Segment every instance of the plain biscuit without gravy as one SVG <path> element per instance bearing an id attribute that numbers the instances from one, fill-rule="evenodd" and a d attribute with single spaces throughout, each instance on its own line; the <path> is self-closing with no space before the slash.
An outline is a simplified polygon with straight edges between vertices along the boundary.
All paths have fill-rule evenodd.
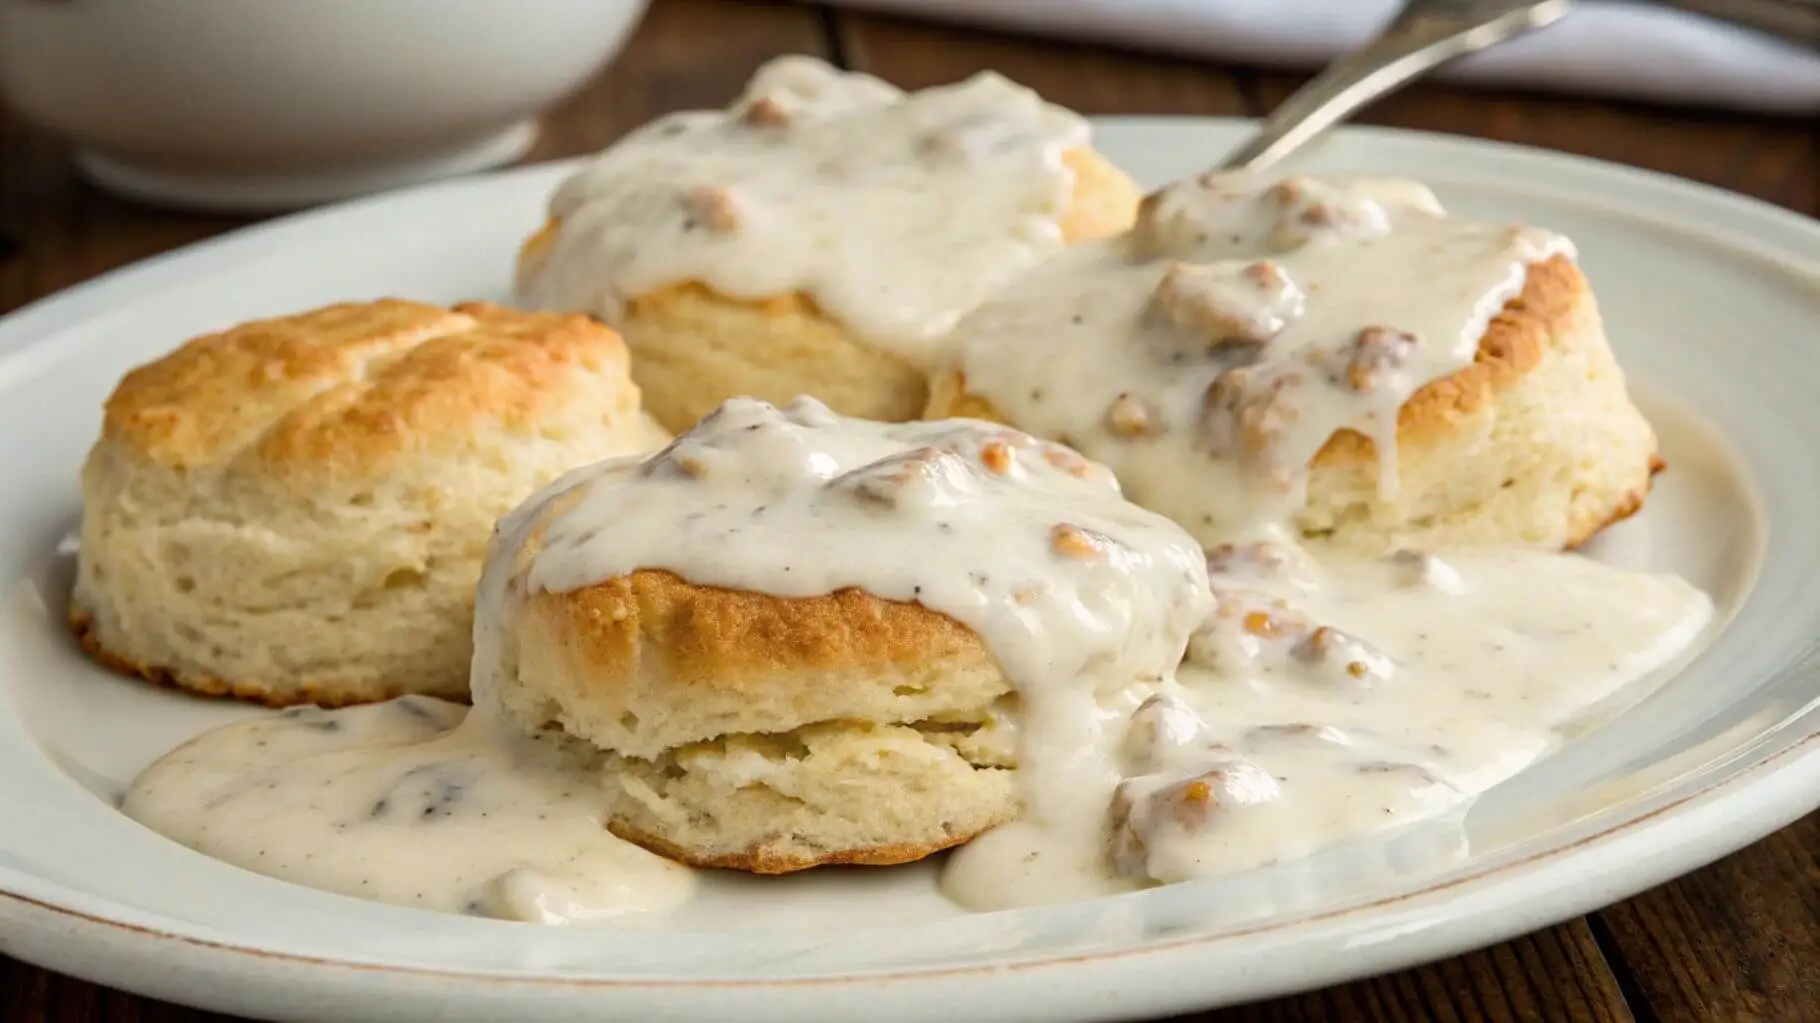
<path id="1" fill-rule="evenodd" d="M 575 465 L 660 446 L 667 438 L 642 412 L 623 343 L 613 332 L 583 316 L 530 314 L 478 302 L 449 308 L 389 299 L 332 306 L 202 336 L 126 376 L 106 403 L 103 432 L 83 466 L 79 567 L 68 617 L 86 652 L 105 665 L 157 682 L 274 705 L 358 703 L 416 692 L 461 699 L 467 692 L 474 587 L 494 521 L 539 486 Z"/>

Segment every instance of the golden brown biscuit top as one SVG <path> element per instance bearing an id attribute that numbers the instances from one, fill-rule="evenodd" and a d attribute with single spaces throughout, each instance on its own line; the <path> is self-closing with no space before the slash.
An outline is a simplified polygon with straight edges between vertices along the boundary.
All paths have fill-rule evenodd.
<path id="1" fill-rule="evenodd" d="M 1099 221 L 1127 224 L 1136 198 L 1115 173 L 1083 157 L 1089 133 L 1085 120 L 992 73 L 962 82 L 907 94 L 867 75 L 842 72 L 812 58 L 786 56 L 761 68 L 729 110 L 673 113 L 631 133 L 569 177 L 550 199 L 548 227 L 525 247 L 518 274 L 522 305 L 587 310 L 619 323 L 630 300 L 691 281 L 741 301 L 801 293 L 864 341 L 921 364 L 960 315 L 991 293 L 995 285 L 1062 246 L 1066 230 Z M 1115 200 L 1077 204 L 1077 165 Z"/>
<path id="2" fill-rule="evenodd" d="M 955 366 L 968 391 L 1026 430 L 1063 438 L 1112 468 L 1134 498 L 1171 516 L 1208 543 L 1265 526 L 1297 508 L 1309 465 L 1336 435 L 1379 442 L 1380 493 L 1393 497 L 1398 484 L 1393 444 L 1404 407 L 1427 386 L 1471 368 L 1501 309 L 1522 295 L 1531 266 L 1571 266 L 1572 243 L 1548 231 L 1447 216 L 1430 191 L 1415 182 L 1365 177 L 1295 178 L 1278 181 L 1247 174 L 1214 174 L 1173 185 L 1150 199 L 1129 236 L 1075 248 L 1026 276 L 967 318 L 955 332 Z"/>
<path id="3" fill-rule="evenodd" d="M 1576 310 L 1590 295 L 1590 284 L 1572 257 L 1559 254 L 1529 266 L 1521 292 L 1490 321 L 1470 365 L 1422 386 L 1398 411 L 1399 436 L 1402 443 L 1433 436 L 1452 427 L 1452 422 L 1485 408 L 1496 396 L 1535 368 L 1549 350 L 1566 344 Z M 1005 423 L 1011 417 L 970 390 L 964 372 L 944 376 L 925 413 L 928 418 L 965 417 Z M 1371 457 L 1374 440 L 1350 428 L 1335 432 L 1313 461 L 1318 465 Z M 1663 463 L 1656 458 L 1652 471 L 1659 471 Z"/>
<path id="4" fill-rule="evenodd" d="M 1210 603 L 1202 551 L 1176 524 L 1124 501 L 1109 473 L 1067 449 L 1003 427 L 967 421 L 882 424 L 838 416 L 811 398 L 782 407 L 734 398 L 658 454 L 576 470 L 502 520 L 478 591 L 474 690 L 481 702 L 513 685 L 516 658 L 560 656 L 577 668 L 547 675 L 539 693 L 569 709 L 651 693 L 718 692 L 768 680 L 790 714 L 815 700 L 791 701 L 785 677 L 825 678 L 830 671 L 856 674 L 840 684 L 887 693 L 935 688 L 934 665 L 978 658 L 949 620 L 978 636 L 1005 677 L 1024 697 L 1066 700 L 1081 714 L 1133 684 L 1169 673 Z M 535 641 L 503 642 L 529 619 L 552 631 Z M 916 657 L 911 628 L 928 643 Z M 651 708 L 628 707 L 642 721 Z"/>
<path id="5" fill-rule="evenodd" d="M 172 468 L 206 468 L 248 458 L 268 472 L 322 468 L 361 474 L 378 472 L 402 454 L 437 454 L 465 447 L 476 430 L 524 431 L 572 399 L 615 383 L 629 391 L 624 344 L 613 331 L 584 316 L 525 313 L 481 301 L 447 309 L 404 299 L 334 305 L 291 316 L 255 321 L 193 339 L 165 357 L 129 372 L 105 405 L 104 438 Z"/>

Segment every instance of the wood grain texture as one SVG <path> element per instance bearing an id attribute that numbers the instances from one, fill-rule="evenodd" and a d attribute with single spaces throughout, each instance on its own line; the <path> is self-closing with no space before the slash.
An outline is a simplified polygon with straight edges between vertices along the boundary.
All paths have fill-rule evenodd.
<path id="1" fill-rule="evenodd" d="M 1449 1023 L 1527 1023 L 1531 1021 L 1586 1021 L 1590 1023 L 1629 1023 L 1633 1016 L 1586 922 L 1577 921 L 1436 964 L 1257 1004 L 1176 1017 L 1174 1023 L 1340 1023 L 1344 1021 L 1445 1021 Z"/>
<path id="2" fill-rule="evenodd" d="M 98 193 L 75 177 L 67 147 L 18 122 L 0 108 L 0 313 L 127 263 L 194 242 L 239 225 L 239 221 L 165 214 L 141 209 Z"/>
<path id="3" fill-rule="evenodd" d="M 1441 963 L 1261 1004 L 1179 1017 L 1199 1023 L 1333 1023 L 1340 1021 L 1783 1020 L 1820 1019 L 1820 818 L 1819 814 L 1713 866 L 1592 916 Z M 760 62 L 782 52 L 821 52 L 910 88 L 949 81 L 989 67 L 1036 88 L 1052 99 L 1090 114 L 1258 114 L 1296 86 L 1294 76 L 825 11 L 805 4 L 659 0 L 613 69 L 550 113 L 532 160 L 593 151 L 657 113 L 724 102 Z M 1811 214 L 1820 213 L 1820 131 L 1811 123 L 1421 85 L 1366 112 L 1363 121 L 1521 142 L 1638 165 L 1725 187 Z M 66 148 L 0 115 L 0 312 L 119 265 L 238 226 L 241 221 L 167 214 L 135 207 L 96 193 L 72 174 Z M 225 1017 L 149 1001 L 0 958 L 0 1023 L 232 1023 Z"/>
<path id="4" fill-rule="evenodd" d="M 839 54 L 849 67 L 871 73 L 904 87 L 915 88 L 955 81 L 982 70 L 994 70 L 1032 88 L 1050 100 L 1086 114 L 1150 114 L 1239 115 L 1247 112 L 1240 74 L 1218 66 L 1128 53 L 1113 49 L 1073 46 L 868 15 L 838 14 L 833 19 Z"/>
<path id="5" fill-rule="evenodd" d="M 1820 1019 L 1820 814 L 1813 815 L 1709 867 L 1595 914 L 1596 933 L 1620 971 L 1626 987 L 1638 993 L 1649 1011 L 1643 1019 L 1673 1023 L 1696 1020 L 1789 1021 Z"/>
<path id="6" fill-rule="evenodd" d="M 147 999 L 38 969 L 0 956 L 0 1020 L 4 1023 L 250 1023 L 230 1017 Z"/>
<path id="7" fill-rule="evenodd" d="M 1739 114 L 1501 92 L 1472 91 L 1436 85 L 1417 85 L 1361 112 L 1355 121 L 1520 143 L 1646 168 L 1722 187 L 1812 215 L 1820 215 L 1820 126 L 1812 119 L 1752 117 Z M 1265 72 L 1255 79 L 1258 109 L 1269 109 L 1303 81 L 1300 77 Z"/>
<path id="8" fill-rule="evenodd" d="M 761 63 L 784 52 L 831 56 L 823 15 L 813 7 L 787 3 L 730 3 L 719 0 L 663 0 L 653 3 L 633 38 L 607 72 L 545 116 L 540 140 L 526 160 L 535 161 L 598 151 L 616 138 L 657 115 L 678 110 L 726 105 Z"/>

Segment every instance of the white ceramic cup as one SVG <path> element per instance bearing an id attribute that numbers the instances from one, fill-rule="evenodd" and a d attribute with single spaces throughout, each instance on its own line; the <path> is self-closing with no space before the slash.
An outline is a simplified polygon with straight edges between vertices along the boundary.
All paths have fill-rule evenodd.
<path id="1" fill-rule="evenodd" d="M 298 207 L 496 166 L 521 157 L 535 139 L 535 115 L 585 82 L 615 55 L 644 10 L 646 0 L 0 0 L 0 94 L 25 118 L 73 140 L 82 173 L 103 187 L 154 203 L 220 210 L 251 211 Z"/>

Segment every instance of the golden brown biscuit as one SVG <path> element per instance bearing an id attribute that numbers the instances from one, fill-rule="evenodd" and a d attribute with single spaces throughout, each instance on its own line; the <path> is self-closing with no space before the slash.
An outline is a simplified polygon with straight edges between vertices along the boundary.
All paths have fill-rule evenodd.
<path id="1" fill-rule="evenodd" d="M 578 590 L 531 595 L 506 625 L 515 666 L 487 702 L 528 733 L 555 737 L 599 760 L 615 799 L 610 828 L 622 837 L 690 865 L 777 874 L 828 864 L 885 865 L 912 861 L 965 841 L 1016 816 L 1018 803 L 1007 717 L 1015 703 L 1011 685 L 978 636 L 960 623 L 920 605 L 883 600 L 854 588 L 802 599 L 694 585 L 667 571 L 642 570 Z M 540 530 L 514 556 L 526 568 L 543 548 Z M 569 506 L 559 499 L 542 517 L 553 518 Z"/>
<path id="2" fill-rule="evenodd" d="M 519 676 L 508 702 L 546 701 L 562 708 L 565 730 L 607 750 L 622 791 L 610 826 L 615 833 L 689 864 L 778 874 L 828 863 L 883 865 L 911 861 L 964 841 L 1013 817 L 1017 808 L 1008 744 L 989 740 L 1011 687 L 977 636 L 951 619 L 914 604 L 883 601 L 855 589 L 801 600 L 696 586 L 665 572 L 642 571 L 576 593 L 539 596 L 526 607 L 518 635 Z"/>
<path id="3" fill-rule="evenodd" d="M 656 455 L 577 470 L 503 519 L 479 591 L 474 678 L 475 705 L 512 730 L 556 744 L 598 769 L 614 832 L 688 863 L 776 874 L 831 863 L 901 863 L 967 841 L 1028 806 L 1018 772 L 1075 760 L 1083 736 L 1098 736 L 1101 706 L 1117 708 L 1172 670 L 1211 603 L 1202 551 L 1179 527 L 1122 499 L 1109 473 L 1068 450 L 1003 427 L 971 422 L 885 424 L 842 418 L 808 398 L 783 408 L 743 398 L 729 402 Z M 1025 696 L 1058 693 L 1060 702 L 1027 721 Z"/>
<path id="4" fill-rule="evenodd" d="M 1529 268 L 1521 293 L 1491 320 L 1471 366 L 1421 387 L 1398 411 L 1398 494 L 1389 500 L 1380 496 L 1374 442 L 1354 430 L 1341 430 L 1322 447 L 1310 467 L 1305 501 L 1292 520 L 1303 535 L 1364 551 L 1400 546 L 1445 547 L 1504 545 L 1573 548 L 1642 508 L 1654 473 L 1662 468 L 1653 431 L 1629 399 L 1622 373 L 1609 348 L 1591 288 L 1572 258 L 1557 256 Z M 1007 421 L 989 400 L 968 392 L 963 372 L 950 370 L 936 376 L 926 413 L 930 418 L 960 416 Z"/>
<path id="5" fill-rule="evenodd" d="M 128 373 L 106 404 L 103 432 L 85 462 L 78 576 L 68 615 L 86 650 L 103 664 L 153 681 L 275 705 L 356 703 L 408 693 L 465 696 L 474 583 L 494 520 L 538 486 L 573 465 L 658 446 L 667 438 L 640 411 L 623 344 L 612 331 L 584 317 L 524 313 L 480 302 L 447 308 L 389 299 L 332 306 L 196 338 L 165 357 Z"/>
<path id="6" fill-rule="evenodd" d="M 564 182 L 552 198 L 548 221 L 520 247 L 517 276 L 523 305 L 598 313 L 623 333 L 635 353 L 634 374 L 657 421 L 680 432 L 732 395 L 779 402 L 812 393 L 841 413 L 885 421 L 914 419 L 926 401 L 928 364 L 948 326 L 996 285 L 1065 243 L 1112 235 L 1130 226 L 1141 195 L 1135 183 L 1090 147 L 1086 122 L 994 74 L 912 93 L 805 58 L 791 57 L 764 66 L 729 110 L 672 115 L 628 135 Z"/>
<path id="7" fill-rule="evenodd" d="M 1131 499 L 1176 520 L 1207 545 L 1286 527 L 1301 536 L 1368 553 L 1407 547 L 1571 547 L 1640 506 L 1657 463 L 1653 430 L 1631 402 L 1570 239 L 1541 228 L 1449 216 L 1433 192 L 1415 181 L 1359 175 L 1285 177 L 1232 170 L 1183 179 L 1147 197 L 1131 233 L 1071 250 L 1021 278 L 968 316 L 954 333 L 949 364 L 935 375 L 928 415 L 989 415 L 1070 444 L 1115 470 Z"/>
<path id="8" fill-rule="evenodd" d="M 629 300 L 616 323 L 634 352 L 633 373 L 653 417 L 670 431 L 682 431 L 729 397 L 743 394 L 781 404 L 800 394 L 812 394 L 843 414 L 884 421 L 916 419 L 928 400 L 928 373 L 904 356 L 865 340 L 821 309 L 811 296 L 798 292 L 755 301 L 729 298 L 693 281 L 659 288 Z M 1078 242 L 1115 234 L 1130 226 L 1141 192 L 1130 178 L 1095 151 L 1078 148 L 1063 155 L 1077 180 L 1069 209 L 1061 222 L 1066 241 Z M 527 240 L 519 256 L 521 276 L 536 266 L 562 225 L 553 221 Z"/>

